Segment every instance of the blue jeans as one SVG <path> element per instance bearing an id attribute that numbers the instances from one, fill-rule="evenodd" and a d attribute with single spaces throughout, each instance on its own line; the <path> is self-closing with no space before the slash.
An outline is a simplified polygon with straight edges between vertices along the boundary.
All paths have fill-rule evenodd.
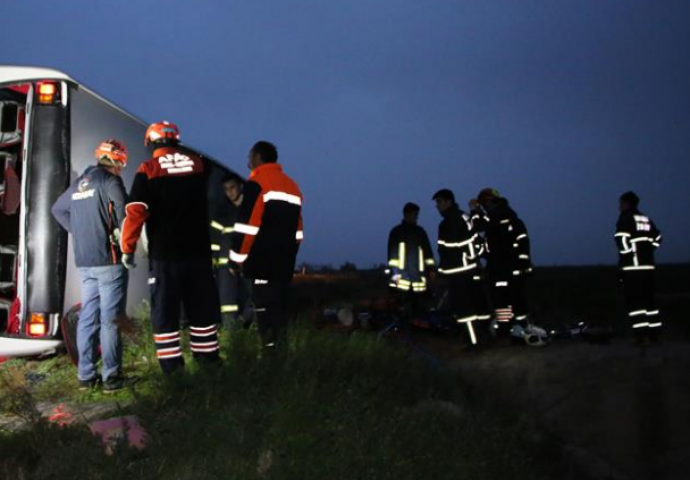
<path id="1" fill-rule="evenodd" d="M 77 329 L 77 344 L 79 353 L 78 376 L 80 380 L 87 381 L 97 377 L 96 365 L 99 343 L 101 348 L 103 381 L 120 373 L 122 360 L 122 344 L 117 321 L 119 317 L 125 314 L 128 279 L 128 273 L 124 266 L 120 265 L 94 267 L 82 267 L 78 268 L 81 280 L 82 306 Z"/>

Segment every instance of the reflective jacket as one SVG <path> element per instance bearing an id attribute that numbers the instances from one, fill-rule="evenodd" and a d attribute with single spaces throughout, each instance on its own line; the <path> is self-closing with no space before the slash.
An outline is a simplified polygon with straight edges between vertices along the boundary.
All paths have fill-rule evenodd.
<path id="1" fill-rule="evenodd" d="M 651 219 L 638 211 L 621 213 L 617 224 L 615 238 L 619 253 L 619 267 L 625 271 L 651 270 L 655 269 L 655 252 L 662 240 L 661 233 Z"/>
<path id="2" fill-rule="evenodd" d="M 126 207 L 126 218 L 123 225 L 122 240 L 122 250 L 125 254 L 134 252 L 144 224 L 146 224 L 150 257 L 155 260 L 172 261 L 211 258 L 207 190 L 207 176 L 209 167 L 204 159 L 182 147 L 166 147 L 154 150 L 153 158 L 140 165 L 134 180 L 129 202 Z"/>
<path id="3" fill-rule="evenodd" d="M 244 200 L 239 210 L 234 228 L 230 258 L 232 262 L 242 265 L 244 276 L 249 279 L 266 281 L 289 282 L 293 276 L 299 245 L 303 238 L 302 215 L 302 195 L 296 183 L 283 173 L 281 165 L 269 162 L 254 169 L 243 189 Z"/>
<path id="4" fill-rule="evenodd" d="M 229 256 L 232 245 L 232 238 L 239 208 L 229 203 L 226 209 L 214 216 L 210 223 L 211 248 L 212 252 L 214 266 L 219 267 L 227 266 L 229 263 Z"/>
<path id="5" fill-rule="evenodd" d="M 532 272 L 531 252 L 530 240 L 526 226 L 509 205 L 507 201 L 503 200 L 495 208 L 488 212 L 479 209 L 473 212 L 472 221 L 477 230 L 483 234 L 486 241 L 486 250 L 485 257 L 487 261 L 487 271 L 492 274 L 517 276 L 524 275 Z"/>
<path id="6" fill-rule="evenodd" d="M 407 223 L 403 222 L 391 230 L 388 241 L 388 264 L 391 274 L 390 287 L 405 291 L 425 292 L 427 288 L 427 274 L 435 265 L 433 253 L 427 233 L 423 228 L 415 224 Z"/>
<path id="7" fill-rule="evenodd" d="M 57 200 L 52 208 L 52 213 L 61 226 L 72 234 L 72 243 L 77 267 L 93 267 L 119 264 L 121 252 L 115 237 L 115 229 L 119 229 L 125 216 L 126 191 L 122 180 L 119 176 L 111 174 L 105 167 L 94 166 L 86 169 Z"/>
<path id="8" fill-rule="evenodd" d="M 438 241 L 439 265 L 438 272 L 443 275 L 470 274 L 474 273 L 479 267 L 479 257 L 481 253 L 481 242 L 474 228 L 470 217 L 459 209 L 456 204 L 443 214 L 443 219 L 439 226 Z"/>

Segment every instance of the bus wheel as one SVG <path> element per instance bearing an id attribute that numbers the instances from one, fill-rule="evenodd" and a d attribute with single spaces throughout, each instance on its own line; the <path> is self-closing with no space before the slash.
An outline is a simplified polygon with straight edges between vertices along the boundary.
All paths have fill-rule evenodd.
<path id="1" fill-rule="evenodd" d="M 68 354 L 75 366 L 77 365 L 79 360 L 79 354 L 77 346 L 77 326 L 79 319 L 81 308 L 81 304 L 76 304 L 70 309 L 64 317 L 61 323 L 61 330 L 64 344 Z"/>

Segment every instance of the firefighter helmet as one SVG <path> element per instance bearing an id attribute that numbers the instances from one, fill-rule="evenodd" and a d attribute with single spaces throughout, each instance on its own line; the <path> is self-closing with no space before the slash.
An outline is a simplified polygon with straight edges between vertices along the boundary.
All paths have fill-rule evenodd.
<path id="1" fill-rule="evenodd" d="M 95 151 L 95 158 L 101 163 L 109 164 L 113 166 L 122 167 L 126 167 L 128 155 L 126 146 L 121 142 L 115 139 L 107 139 L 101 143 Z"/>
<path id="2" fill-rule="evenodd" d="M 494 200 L 502 197 L 501 196 L 500 194 L 496 189 L 492 188 L 483 188 L 479 193 L 477 198 L 480 202 L 488 200 Z"/>
<path id="3" fill-rule="evenodd" d="M 179 128 L 176 125 L 166 121 L 150 124 L 146 132 L 144 144 L 146 146 L 153 143 L 168 141 L 179 142 L 180 138 Z"/>

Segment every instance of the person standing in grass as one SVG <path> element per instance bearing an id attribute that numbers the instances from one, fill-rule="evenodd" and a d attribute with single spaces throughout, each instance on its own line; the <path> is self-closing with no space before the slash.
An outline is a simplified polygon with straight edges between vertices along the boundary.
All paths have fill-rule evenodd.
<path id="1" fill-rule="evenodd" d="M 656 303 L 655 272 L 656 265 L 655 258 L 655 251 L 660 246 L 662 239 L 661 233 L 653 221 L 639 210 L 640 199 L 634 192 L 630 191 L 620 196 L 619 203 L 620 214 L 616 228 L 615 239 L 619 254 L 620 277 L 624 288 L 627 312 L 637 341 L 642 346 L 648 345 L 651 341 L 658 340 L 663 326 Z"/>
<path id="2" fill-rule="evenodd" d="M 228 329 L 242 325 L 247 327 L 252 323 L 253 315 L 250 298 L 251 294 L 251 284 L 237 272 L 230 268 L 229 257 L 237 214 L 244 200 L 243 189 L 245 181 L 237 173 L 229 173 L 222 179 L 223 189 L 228 202 L 227 208 L 217 215 L 211 223 L 211 237 L 216 284 L 219 292 L 221 317 L 224 328 Z"/>
<path id="3" fill-rule="evenodd" d="M 423 301 L 427 295 L 429 280 L 434 273 L 435 262 L 433 253 L 427 233 L 418 223 L 420 207 L 413 203 L 407 203 L 403 209 L 403 221 L 390 231 L 388 241 L 388 269 L 390 273 L 389 286 L 393 293 L 400 296 L 409 308 L 411 314 L 417 314 L 423 306 Z"/>
<path id="4" fill-rule="evenodd" d="M 52 208 L 52 213 L 61 226 L 71 234 L 75 260 L 81 281 L 81 298 L 82 306 L 77 327 L 77 346 L 79 354 L 78 377 L 81 390 L 95 387 L 99 381 L 96 366 L 98 348 L 100 344 L 103 363 L 101 374 L 104 392 L 109 393 L 122 389 L 124 385 L 122 370 L 122 348 L 121 337 L 117 321 L 125 313 L 128 278 L 127 269 L 120 263 L 122 254 L 117 239 L 125 214 L 126 192 L 120 173 L 127 164 L 127 151 L 125 146 L 114 138 L 103 142 L 95 151 L 97 165 L 87 168 L 58 199 Z"/>
<path id="5" fill-rule="evenodd" d="M 269 351 L 285 347 L 287 342 L 289 289 L 294 273 L 297 253 L 303 237 L 302 208 L 302 194 L 295 181 L 286 175 L 278 163 L 278 152 L 274 145 L 265 141 L 259 141 L 249 151 L 248 166 L 252 172 L 243 189 L 243 198 L 234 227 L 234 233 L 230 257 L 232 269 L 252 280 L 252 297 L 260 335 L 264 349 Z"/>
<path id="6" fill-rule="evenodd" d="M 221 321 L 218 295 L 213 276 L 210 241 L 207 191 L 209 166 L 204 159 L 180 145 L 178 127 L 168 122 L 151 124 L 145 135 L 145 145 L 150 145 L 153 151 L 152 158 L 140 165 L 133 182 L 130 201 L 127 205 L 122 237 L 123 265 L 133 269 L 136 246 L 145 224 L 149 241 L 149 284 L 151 292 L 151 314 L 157 358 L 163 372 L 168 375 L 184 368 L 181 344 L 180 315 L 182 306 L 189 320 L 190 346 L 194 359 L 204 365 L 219 364 L 218 325 Z"/>

